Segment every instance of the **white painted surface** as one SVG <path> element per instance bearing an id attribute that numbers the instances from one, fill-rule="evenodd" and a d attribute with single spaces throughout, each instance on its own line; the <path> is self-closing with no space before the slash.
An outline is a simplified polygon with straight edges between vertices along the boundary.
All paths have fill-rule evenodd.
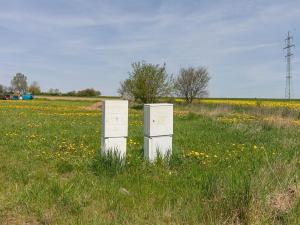
<path id="1" fill-rule="evenodd" d="M 151 162 L 155 161 L 159 153 L 160 157 L 165 158 L 166 156 L 170 156 L 172 152 L 172 136 L 160 136 L 158 137 L 144 137 L 144 155 L 145 159 Z"/>
<path id="2" fill-rule="evenodd" d="M 106 100 L 103 102 L 102 121 L 102 135 L 104 138 L 113 137 L 127 137 L 128 135 L 128 101 L 126 100 Z"/>
<path id="3" fill-rule="evenodd" d="M 102 153 L 106 154 L 110 152 L 117 155 L 121 158 L 124 158 L 126 154 L 126 148 L 128 132 L 128 101 L 124 100 L 104 100 L 102 107 L 102 137 L 101 139 Z"/>
<path id="4" fill-rule="evenodd" d="M 102 153 L 107 154 L 109 153 L 114 154 L 121 159 L 125 157 L 126 155 L 126 150 L 127 138 L 123 137 L 117 138 L 113 137 L 115 138 L 102 138 L 102 142 L 101 140 L 102 146 Z"/>
<path id="5" fill-rule="evenodd" d="M 144 107 L 144 136 L 149 137 L 167 135 L 172 135 L 173 133 L 173 104 L 168 104 L 165 103 L 161 104 L 145 104 Z"/>

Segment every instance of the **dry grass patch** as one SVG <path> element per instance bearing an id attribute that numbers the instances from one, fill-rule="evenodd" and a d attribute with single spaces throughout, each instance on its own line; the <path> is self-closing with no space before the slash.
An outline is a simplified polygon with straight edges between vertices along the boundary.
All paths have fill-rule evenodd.
<path id="1" fill-rule="evenodd" d="M 300 185 L 298 184 L 294 185 L 293 185 L 285 190 L 281 192 L 277 193 L 273 193 L 268 196 L 267 200 L 268 204 L 272 210 L 275 214 L 281 213 L 285 213 L 286 212 L 295 206 L 295 205 L 300 198 Z"/>
<path id="2" fill-rule="evenodd" d="M 278 128 L 284 128 L 295 127 L 300 126 L 300 121 L 293 118 L 288 117 L 284 117 L 276 115 L 269 115 L 271 116 L 266 116 L 262 118 L 263 122 L 270 125 L 274 126 Z"/>
<path id="3" fill-rule="evenodd" d="M 0 220 L 0 224 L 3 225 L 36 225 L 40 224 L 36 218 L 32 216 L 25 216 L 15 213 L 8 213 L 6 214 L 1 216 Z"/>
<path id="4" fill-rule="evenodd" d="M 97 102 L 89 106 L 83 108 L 86 110 L 100 110 L 102 107 L 102 102 Z"/>
<path id="5" fill-rule="evenodd" d="M 196 113 L 201 115 L 210 117 L 214 118 L 225 115 L 230 115 L 228 114 L 232 113 L 232 108 L 227 106 L 218 106 L 214 108 L 209 108 L 203 107 L 199 106 L 201 107 L 192 107 L 190 110 L 191 112 Z"/>
<path id="6" fill-rule="evenodd" d="M 299 202 L 300 198 L 300 183 L 298 179 L 297 172 L 298 172 L 297 165 L 297 158 L 291 162 L 283 162 L 279 161 L 260 170 L 257 176 L 253 179 L 252 183 L 251 192 L 253 197 L 250 208 L 249 216 L 251 224 L 260 224 L 264 221 L 274 221 L 270 224 L 277 224 L 282 217 L 285 217 L 285 221 L 289 221 L 291 219 L 289 216 L 289 212 L 293 211 Z M 288 224 L 294 224 L 294 220 L 293 222 Z M 300 217 L 299 220 L 300 223 Z"/>

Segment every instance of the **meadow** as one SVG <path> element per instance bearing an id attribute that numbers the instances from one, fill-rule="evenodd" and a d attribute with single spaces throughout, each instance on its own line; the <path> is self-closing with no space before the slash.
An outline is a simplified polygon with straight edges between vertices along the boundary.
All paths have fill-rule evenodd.
<path id="1" fill-rule="evenodd" d="M 132 105 L 129 111 L 129 132 L 126 162 L 122 165 L 115 161 L 100 157 L 101 110 L 87 108 L 94 102 L 37 99 L 30 101 L 0 101 L 0 224 L 163 224 L 300 224 L 300 102 L 243 100 L 201 100 L 190 106 L 183 105 L 182 100 L 175 100 L 174 119 L 173 154 L 169 161 L 159 159 L 154 165 L 143 161 L 143 111 L 140 105 Z"/>

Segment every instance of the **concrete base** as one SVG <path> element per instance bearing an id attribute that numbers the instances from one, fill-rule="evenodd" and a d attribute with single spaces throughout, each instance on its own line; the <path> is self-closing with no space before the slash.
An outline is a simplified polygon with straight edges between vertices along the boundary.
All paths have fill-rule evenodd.
<path id="1" fill-rule="evenodd" d="M 119 138 L 103 138 L 101 139 L 101 143 L 102 153 L 105 154 L 115 154 L 121 159 L 123 159 L 126 155 L 126 150 L 127 138 L 123 137 Z"/>
<path id="2" fill-rule="evenodd" d="M 163 158 L 164 158 L 172 153 L 172 136 L 159 136 L 157 137 L 144 137 L 144 155 L 145 159 L 151 162 L 155 161 L 158 155 Z"/>

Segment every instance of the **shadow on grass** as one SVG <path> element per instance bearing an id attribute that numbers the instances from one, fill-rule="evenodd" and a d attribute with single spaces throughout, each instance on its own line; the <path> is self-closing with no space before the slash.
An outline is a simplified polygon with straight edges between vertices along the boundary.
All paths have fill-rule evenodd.
<path id="1" fill-rule="evenodd" d="M 201 115 L 191 112 L 189 112 L 189 113 L 185 115 L 182 119 L 182 120 L 186 120 L 189 121 L 198 119 L 202 116 Z"/>
<path id="2" fill-rule="evenodd" d="M 92 172 L 96 175 L 99 176 L 101 175 L 114 176 L 122 173 L 124 170 L 126 159 L 121 157 L 114 152 L 110 153 L 104 154 L 99 154 L 92 160 L 90 165 L 89 167 Z"/>
<path id="3" fill-rule="evenodd" d="M 184 164 L 184 160 L 182 156 L 178 154 L 172 154 L 171 156 L 162 158 L 159 154 L 154 162 L 150 162 L 144 159 L 143 149 L 141 148 L 139 151 L 131 152 L 124 158 L 122 159 L 113 153 L 105 154 L 99 154 L 93 159 L 89 165 L 89 170 L 93 173 L 98 176 L 106 176 L 113 177 L 122 174 L 126 173 L 130 175 L 131 174 L 137 174 L 148 173 L 150 174 L 163 172 L 165 170 L 174 169 L 180 167 Z"/>
<path id="4" fill-rule="evenodd" d="M 132 109 L 139 110 L 143 110 L 143 104 L 134 104 L 129 107 Z"/>

